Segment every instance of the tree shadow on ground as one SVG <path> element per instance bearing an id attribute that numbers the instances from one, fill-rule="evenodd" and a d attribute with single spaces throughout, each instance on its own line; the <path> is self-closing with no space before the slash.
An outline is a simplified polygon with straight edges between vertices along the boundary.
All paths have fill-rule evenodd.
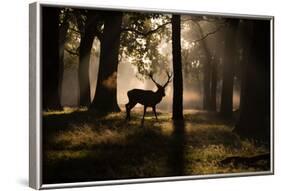
<path id="1" fill-rule="evenodd" d="M 176 176 L 181 176 L 187 173 L 185 170 L 186 169 L 185 164 L 188 164 L 185 158 L 186 154 L 186 138 L 187 138 L 185 130 L 185 124 L 184 120 L 180 120 L 178 121 L 173 121 L 173 132 L 171 136 L 170 149 L 168 161 L 169 166 L 171 174 L 171 175 Z"/>
<path id="2" fill-rule="evenodd" d="M 60 150 L 53 150 L 58 155 L 63 152 L 70 153 L 69 156 L 65 155 L 62 157 L 56 157 L 53 161 L 50 152 L 45 152 L 44 160 L 43 164 L 44 180 L 45 183 L 56 183 L 63 182 L 84 181 L 107 180 L 135 178 L 144 178 L 166 176 L 168 172 L 166 168 L 167 154 L 170 150 L 170 145 L 171 139 L 167 136 L 162 134 L 160 130 L 156 128 L 147 128 L 143 129 L 137 128 L 126 135 L 126 144 L 112 143 L 101 143 L 85 150 L 66 150 L 68 151 Z M 79 152 L 77 156 L 75 156 L 75 152 Z"/>
<path id="3" fill-rule="evenodd" d="M 59 183 L 122 179 L 139 178 L 165 177 L 186 175 L 190 175 L 238 172 L 253 171 L 266 168 L 258 168 L 254 169 L 243 166 L 234 167 L 230 165 L 222 166 L 217 165 L 217 161 L 221 160 L 228 156 L 238 155 L 247 156 L 260 153 L 267 151 L 264 147 L 258 147 L 250 141 L 241 139 L 231 131 L 231 126 L 216 118 L 212 121 L 213 114 L 204 113 L 186 114 L 184 121 L 172 121 L 169 113 L 158 113 L 159 120 L 156 120 L 152 112 L 148 112 L 146 116 L 143 128 L 140 128 L 142 112 L 132 112 L 132 121 L 126 121 L 124 112 L 101 115 L 85 111 L 78 111 L 72 113 L 56 115 L 52 114 L 44 115 L 43 120 L 43 183 Z"/>

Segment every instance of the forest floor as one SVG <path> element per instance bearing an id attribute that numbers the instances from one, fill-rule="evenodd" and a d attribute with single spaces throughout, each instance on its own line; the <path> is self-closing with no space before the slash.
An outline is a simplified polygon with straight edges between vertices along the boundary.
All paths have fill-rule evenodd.
<path id="1" fill-rule="evenodd" d="M 246 156 L 246 157 L 269 152 L 268 145 L 251 140 L 242 138 L 232 132 L 233 125 L 233 121 L 227 121 L 223 120 L 215 113 L 208 113 L 201 111 L 184 110 L 184 122 L 173 122 L 171 119 L 171 113 L 159 112 L 157 121 L 151 112 L 147 113 L 143 126 L 141 126 L 142 111 L 137 109 L 133 110 L 131 121 L 126 121 L 124 112 L 116 113 L 112 113 L 105 116 L 99 116 L 88 111 L 68 109 L 64 111 L 43 112 L 43 183 L 50 183 L 122 179 L 188 175 L 218 174 L 223 173 L 248 172 L 265 171 L 270 169 L 269 164 L 265 161 L 261 161 L 254 165 L 236 164 L 231 163 L 223 165 L 219 162 L 229 156 Z"/>

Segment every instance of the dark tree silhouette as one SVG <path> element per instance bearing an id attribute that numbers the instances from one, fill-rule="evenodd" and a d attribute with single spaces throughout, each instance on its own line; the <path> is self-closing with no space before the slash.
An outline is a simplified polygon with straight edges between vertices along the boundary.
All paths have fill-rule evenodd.
<path id="1" fill-rule="evenodd" d="M 253 25 L 252 21 L 243 21 L 241 25 L 241 31 L 239 35 L 239 44 L 242 50 L 240 65 L 238 66 L 240 70 L 240 109 L 241 107 L 241 103 L 243 103 L 244 94 L 245 92 L 244 88 L 245 86 L 245 82 L 244 78 L 246 77 L 246 66 L 250 60 L 250 58 L 251 50 L 250 52 L 252 40 L 251 42 L 253 30 Z"/>
<path id="2" fill-rule="evenodd" d="M 221 103 L 220 112 L 223 117 L 228 118 L 232 116 L 233 102 L 233 94 L 234 72 L 234 66 L 236 59 L 238 55 L 238 51 L 236 45 L 237 27 L 238 29 L 239 20 L 237 19 L 230 19 L 227 21 L 228 25 L 226 29 L 225 48 L 224 58 L 223 71 L 222 91 L 221 98 Z"/>
<path id="3" fill-rule="evenodd" d="M 211 64 L 211 79 L 210 96 L 210 106 L 209 104 L 210 108 L 208 108 L 212 111 L 216 111 L 216 106 L 217 90 L 217 80 L 218 76 L 217 71 L 217 59 L 213 58 Z"/>
<path id="4" fill-rule="evenodd" d="M 217 111 L 217 96 L 218 80 L 220 76 L 219 73 L 221 67 L 220 63 L 223 63 L 224 57 L 222 53 L 223 52 L 224 44 L 223 45 L 224 39 L 224 33 L 221 32 L 217 34 L 215 41 L 213 44 L 212 49 L 211 68 L 211 84 L 210 103 L 210 110 L 213 111 Z"/>
<path id="5" fill-rule="evenodd" d="M 103 36 L 101 41 L 100 60 L 97 83 L 96 92 L 94 98 L 89 108 L 92 109 L 103 112 L 116 112 L 121 111 L 117 103 L 117 76 L 118 60 L 120 44 L 120 38 L 122 19 L 122 12 L 108 12 L 104 17 L 105 20 L 104 25 Z"/>
<path id="6" fill-rule="evenodd" d="M 97 11 L 88 11 L 86 14 L 85 26 L 82 28 L 85 29 L 81 33 L 81 39 L 79 51 L 79 77 L 80 99 L 80 106 L 89 106 L 91 102 L 90 80 L 89 79 L 89 67 L 91 51 L 94 39 L 97 34 L 97 27 L 99 19 L 99 15 Z"/>
<path id="7" fill-rule="evenodd" d="M 60 12 L 60 17 L 62 17 L 62 20 L 60 24 L 59 31 L 59 86 L 58 84 L 59 92 L 59 97 L 61 100 L 62 90 L 62 86 L 64 71 L 64 47 L 66 40 L 67 31 L 69 27 L 69 23 L 68 19 L 70 18 L 70 14 L 68 9 L 62 9 Z"/>
<path id="8" fill-rule="evenodd" d="M 182 75 L 181 40 L 181 15 L 172 15 L 172 44 L 173 66 L 174 77 L 173 82 L 173 108 L 172 115 L 174 131 L 173 132 L 173 136 L 172 146 L 173 148 L 168 161 L 168 164 L 172 164 L 171 173 L 172 175 L 179 176 L 184 174 L 184 146 L 185 142 L 184 137 L 185 134 L 184 129 L 185 129 L 183 117 L 183 79 Z"/>
<path id="9" fill-rule="evenodd" d="M 173 91 L 173 117 L 171 117 L 175 120 L 182 120 L 183 118 L 183 82 L 182 71 L 181 50 L 181 19 L 180 15 L 172 15 L 172 45 L 173 65 L 173 70 L 174 74 L 173 85 L 174 90 Z"/>
<path id="10" fill-rule="evenodd" d="M 210 87 L 211 77 L 211 69 L 210 58 L 210 54 L 206 44 L 205 40 L 203 40 L 202 43 L 205 52 L 206 60 L 203 66 L 203 87 L 204 91 L 203 98 L 203 109 L 208 110 L 210 109 L 211 101 Z"/>
<path id="11" fill-rule="evenodd" d="M 42 58 L 43 66 L 43 80 L 42 78 L 43 84 L 43 109 L 61 109 L 60 103 L 59 92 L 58 84 L 59 85 L 59 45 L 59 13 L 60 9 L 58 8 L 47 7 L 42 9 L 43 28 L 42 39 L 42 48 L 43 60 Z"/>
<path id="12" fill-rule="evenodd" d="M 234 130 L 239 134 L 252 137 L 256 137 L 264 139 L 269 139 L 270 135 L 270 21 L 252 21 L 253 25 L 251 37 L 251 44 L 250 51 L 249 60 L 244 66 L 243 71 L 244 69 L 242 80 L 242 91 L 241 93 L 243 97 L 242 101 L 240 105 L 240 116 L 238 121 Z"/>

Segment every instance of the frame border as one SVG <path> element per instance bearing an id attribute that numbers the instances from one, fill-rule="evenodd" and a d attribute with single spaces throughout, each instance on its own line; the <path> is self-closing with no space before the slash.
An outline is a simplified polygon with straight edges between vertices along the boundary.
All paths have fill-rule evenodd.
<path id="1" fill-rule="evenodd" d="M 41 67 L 41 59 L 40 61 L 41 50 L 40 45 L 41 47 L 40 20 L 40 3 L 35 2 L 29 5 L 29 67 L 29 186 L 35 189 L 40 189 L 42 185 L 42 168 L 41 163 L 42 149 L 41 116 Z"/>
<path id="2" fill-rule="evenodd" d="M 275 52 L 274 45 L 274 16 L 264 15 L 253 15 L 230 13 L 223 13 L 217 12 L 181 10 L 171 9 L 144 8 L 136 7 L 97 5 L 93 4 L 46 2 L 39 1 L 29 4 L 29 95 L 29 175 L 29 186 L 35 189 L 47 189 L 92 186 L 117 185 L 126 184 L 145 183 L 158 182 L 177 181 L 203 179 L 238 177 L 269 175 L 274 175 L 274 141 L 275 143 L 274 130 L 275 123 L 274 120 L 274 78 L 274 56 Z M 100 10 L 111 10 L 133 12 L 133 11 L 144 12 L 154 12 L 168 14 L 180 14 L 199 15 L 218 16 L 231 18 L 269 20 L 270 22 L 270 93 L 270 114 L 270 133 L 271 137 L 270 146 L 271 163 L 269 171 L 232 173 L 203 175 L 181 176 L 172 177 L 150 178 L 129 179 L 119 180 L 94 181 L 88 182 L 63 183 L 55 184 L 43 184 L 42 179 L 42 98 L 42 83 L 41 54 L 41 11 L 42 7 L 65 7 L 80 8 Z"/>

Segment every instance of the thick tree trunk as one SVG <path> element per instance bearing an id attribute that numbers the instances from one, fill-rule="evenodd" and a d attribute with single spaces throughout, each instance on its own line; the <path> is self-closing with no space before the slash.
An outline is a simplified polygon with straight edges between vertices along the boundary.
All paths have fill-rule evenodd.
<path id="1" fill-rule="evenodd" d="M 64 47 L 66 39 L 67 31 L 69 27 L 68 17 L 69 18 L 68 12 L 65 12 L 64 18 L 62 23 L 59 29 L 60 30 L 59 33 L 59 83 L 58 87 L 59 91 L 59 97 L 61 101 L 62 90 L 62 87 L 64 71 Z"/>
<path id="2" fill-rule="evenodd" d="M 120 44 L 120 38 L 122 19 L 122 13 L 118 12 L 112 12 L 105 15 L 105 19 L 103 35 L 101 42 L 100 61 L 98 75 L 96 90 L 94 98 L 91 104 L 90 109 L 102 112 L 116 112 L 121 111 L 117 103 L 117 78 L 118 60 Z"/>
<path id="3" fill-rule="evenodd" d="M 217 99 L 216 101 L 217 93 L 217 61 L 215 60 L 212 61 L 211 74 L 211 87 L 210 104 L 210 110 L 212 111 L 216 111 L 216 105 L 217 105 L 216 103 Z"/>
<path id="4" fill-rule="evenodd" d="M 239 109 L 240 111 L 243 101 L 244 96 L 245 98 L 245 78 L 247 73 L 246 70 L 246 66 L 247 66 L 249 61 L 250 61 L 251 48 L 252 44 L 253 26 L 253 22 L 251 21 L 244 21 L 241 25 L 241 32 L 239 38 L 240 47 L 242 48 L 242 58 L 240 62 L 240 104 Z"/>
<path id="5" fill-rule="evenodd" d="M 236 37 L 239 20 L 237 19 L 232 19 L 228 21 L 228 25 L 227 27 L 225 45 L 225 52 L 223 68 L 223 79 L 222 86 L 221 103 L 220 112 L 222 117 L 228 118 L 232 117 L 233 101 L 233 94 L 234 72 L 234 66 L 238 53 L 236 45 Z"/>
<path id="6" fill-rule="evenodd" d="M 180 15 L 173 15 L 172 18 L 172 45 L 173 65 L 173 73 L 174 71 L 173 86 L 174 90 L 173 91 L 173 117 L 171 117 L 175 120 L 182 120 L 183 118 L 183 86 L 182 71 L 181 50 L 181 26 Z"/>
<path id="7" fill-rule="evenodd" d="M 243 88 L 241 94 L 242 97 L 240 105 L 240 115 L 234 131 L 242 135 L 251 137 L 255 137 L 263 139 L 270 139 L 270 21 L 253 21 L 253 33 L 251 36 L 252 41 L 250 50 L 249 61 L 244 66 L 244 71 L 242 79 Z"/>
<path id="8" fill-rule="evenodd" d="M 43 23 L 42 21 L 43 26 L 42 31 L 43 32 L 42 37 L 42 52 L 43 56 L 42 60 L 43 64 L 43 80 L 42 78 L 43 84 L 43 109 L 61 109 L 60 103 L 58 86 L 59 84 L 59 26 L 59 9 L 57 8 L 47 7 L 42 10 Z"/>
<path id="9" fill-rule="evenodd" d="M 88 12 L 87 17 L 85 24 L 84 32 L 81 36 L 81 39 L 79 53 L 79 78 L 80 98 L 80 106 L 89 106 L 91 102 L 91 92 L 90 88 L 89 69 L 91 51 L 93 43 L 95 37 L 95 33 L 97 28 L 98 20 L 98 15 L 92 12 Z"/>

